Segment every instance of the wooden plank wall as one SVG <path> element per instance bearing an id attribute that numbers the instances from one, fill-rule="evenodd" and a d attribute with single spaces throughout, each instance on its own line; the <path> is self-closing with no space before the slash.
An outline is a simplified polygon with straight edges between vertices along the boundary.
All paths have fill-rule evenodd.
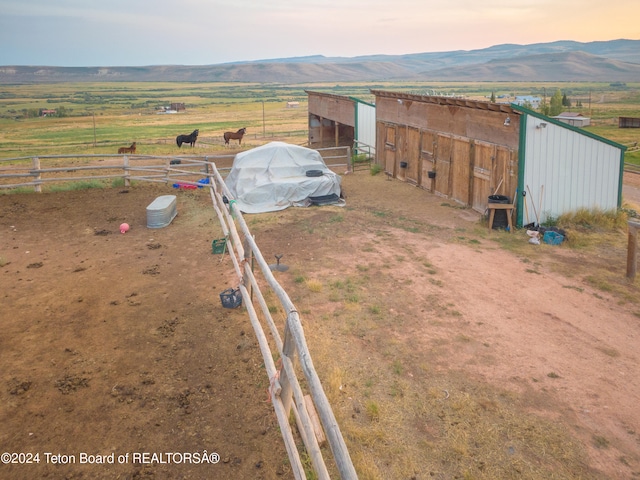
<path id="1" fill-rule="evenodd" d="M 487 208 L 489 195 L 505 195 L 513 202 L 516 188 L 518 184 L 518 152 L 510 148 L 434 132 L 421 131 L 413 128 L 389 127 L 381 129 L 388 134 L 395 135 L 396 142 L 386 142 L 384 152 L 384 168 L 388 175 L 418 186 L 443 197 L 451 199 L 462 205 L 468 206 L 481 213 Z M 401 168 L 400 161 L 407 162 L 407 167 Z M 429 172 L 435 172 L 435 178 L 430 177 Z"/>
<path id="2" fill-rule="evenodd" d="M 440 105 L 408 99 L 377 97 L 376 102 L 377 115 L 378 151 L 383 153 L 379 160 L 388 175 L 419 186 L 433 193 L 448 198 L 482 213 L 486 210 L 489 194 L 507 195 L 512 203 L 517 185 L 518 165 L 519 116 L 512 114 L 509 122 L 505 123 L 507 113 L 454 105 Z"/>
<path id="3" fill-rule="evenodd" d="M 324 93 L 307 91 L 308 97 L 309 134 L 308 143 L 314 147 L 343 146 L 352 146 L 355 133 L 355 101 L 347 97 Z"/>
<path id="4" fill-rule="evenodd" d="M 508 196 L 513 203 L 517 185 L 518 163 L 518 154 L 516 150 L 506 147 L 440 133 L 424 131 L 409 127 L 382 125 L 378 130 L 389 137 L 384 144 L 382 166 L 388 175 L 415 185 L 481 212 L 485 212 L 489 195 L 495 194 Z M 401 167 L 401 162 L 406 162 L 407 167 Z M 435 178 L 431 178 L 430 172 L 435 172 Z"/>

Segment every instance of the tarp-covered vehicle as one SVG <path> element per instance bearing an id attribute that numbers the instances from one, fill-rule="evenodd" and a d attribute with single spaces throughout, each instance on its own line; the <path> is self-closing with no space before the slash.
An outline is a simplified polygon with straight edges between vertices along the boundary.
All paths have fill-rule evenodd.
<path id="1" fill-rule="evenodd" d="M 341 198 L 341 177 L 327 167 L 320 153 L 315 150 L 282 142 L 272 142 L 265 145 L 237 154 L 225 182 L 242 212 L 249 213 L 258 213 L 282 210 L 292 206 L 307 206 L 315 204 L 345 203 Z"/>

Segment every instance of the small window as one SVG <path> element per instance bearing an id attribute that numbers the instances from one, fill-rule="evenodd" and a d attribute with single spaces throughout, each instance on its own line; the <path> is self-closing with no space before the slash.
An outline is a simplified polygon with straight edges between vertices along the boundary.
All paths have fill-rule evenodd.
<path id="1" fill-rule="evenodd" d="M 386 128 L 385 143 L 385 147 L 391 148 L 395 148 L 396 133 L 396 129 L 395 126 L 387 126 Z"/>

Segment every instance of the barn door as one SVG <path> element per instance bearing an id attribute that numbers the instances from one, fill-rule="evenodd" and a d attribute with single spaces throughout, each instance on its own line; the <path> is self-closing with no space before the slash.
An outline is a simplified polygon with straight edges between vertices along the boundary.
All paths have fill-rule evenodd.
<path id="1" fill-rule="evenodd" d="M 448 197 L 450 194 L 449 178 L 450 174 L 451 158 L 452 142 L 452 138 L 441 134 L 437 135 L 436 154 L 435 160 L 436 170 L 435 193 Z"/>
<path id="2" fill-rule="evenodd" d="M 471 156 L 471 145 L 469 140 L 457 138 L 453 139 L 451 161 L 451 198 L 464 205 L 470 205 L 470 168 L 472 159 Z"/>
<path id="3" fill-rule="evenodd" d="M 397 178 L 404 181 L 406 177 L 406 167 L 407 163 L 406 154 L 407 147 L 406 140 L 407 128 L 404 126 L 400 126 L 396 131 L 396 163 L 395 167 L 396 177 Z"/>
<path id="4" fill-rule="evenodd" d="M 492 184 L 494 191 L 499 185 L 498 194 L 504 195 L 509 197 L 512 203 L 514 200 L 515 190 L 517 186 L 517 181 L 518 165 L 516 152 L 505 147 L 499 146 L 496 149 L 496 159 L 494 163 L 493 180 Z M 500 185 L 501 180 L 502 184 Z"/>
<path id="5" fill-rule="evenodd" d="M 385 173 L 393 177 L 395 173 L 396 142 L 396 130 L 394 126 L 387 125 L 383 127 L 384 131 L 384 165 Z"/>
<path id="6" fill-rule="evenodd" d="M 421 138 L 420 130 L 415 128 L 409 127 L 407 130 L 407 138 L 405 150 L 405 155 L 407 163 L 406 172 L 406 180 L 410 183 L 417 185 L 420 185 L 421 164 L 420 166 L 420 152 L 421 146 L 420 142 Z"/>
<path id="7" fill-rule="evenodd" d="M 434 190 L 435 178 L 430 177 L 429 172 L 435 172 L 435 156 L 436 136 L 431 132 L 422 132 L 420 151 L 420 158 L 421 168 L 419 185 L 429 191 Z"/>
<path id="8" fill-rule="evenodd" d="M 491 188 L 492 184 L 492 174 L 496 158 L 496 145 L 476 141 L 474 151 L 473 185 L 472 192 L 472 208 L 480 213 L 484 213 L 486 209 L 489 195 L 494 194 Z"/>

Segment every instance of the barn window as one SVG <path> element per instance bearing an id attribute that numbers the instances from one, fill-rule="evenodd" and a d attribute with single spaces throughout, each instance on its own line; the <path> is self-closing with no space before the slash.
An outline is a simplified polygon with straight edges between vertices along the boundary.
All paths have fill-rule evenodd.
<path id="1" fill-rule="evenodd" d="M 395 146 L 396 130 L 395 126 L 387 126 L 386 128 L 385 143 L 385 147 L 393 149 Z"/>

